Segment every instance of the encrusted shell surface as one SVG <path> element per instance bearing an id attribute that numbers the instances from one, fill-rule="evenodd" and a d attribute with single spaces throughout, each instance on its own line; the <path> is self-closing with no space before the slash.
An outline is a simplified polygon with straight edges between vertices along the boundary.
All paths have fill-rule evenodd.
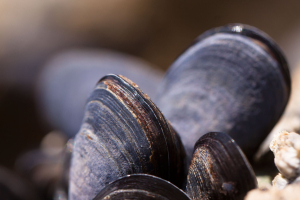
<path id="1" fill-rule="evenodd" d="M 129 175 L 125 177 L 119 179 L 115 181 L 107 186 L 98 194 L 94 200 L 102 200 L 107 199 L 116 200 L 123 199 L 150 200 L 154 199 L 161 200 L 190 200 L 190 198 L 181 190 L 171 183 L 167 181 L 157 177 L 149 175 L 143 174 L 137 174 L 135 175 Z"/>
<path id="2" fill-rule="evenodd" d="M 189 168 L 187 180 L 187 193 L 191 199 L 196 200 L 208 199 L 219 200 L 230 200 L 237 199 L 242 200 L 248 191 L 257 187 L 257 180 L 251 167 L 243 153 L 231 137 L 224 133 L 211 132 L 206 134 L 199 139 L 195 145 L 195 148 L 192 160 Z"/>
<path id="3" fill-rule="evenodd" d="M 80 130 L 75 138 L 71 161 L 69 195 L 69 199 L 92 199 L 109 183 L 128 174 L 143 173 L 151 174 L 167 180 L 178 186 L 182 186 L 184 177 L 185 152 L 179 137 L 147 95 L 140 90 L 137 85 L 124 77 L 115 75 L 108 75 L 100 80 L 88 100 L 85 111 L 83 122 Z"/>
<path id="4" fill-rule="evenodd" d="M 269 36 L 254 27 L 244 25 L 234 24 L 210 30 L 201 35 L 172 65 L 161 83 L 157 97 L 157 104 L 165 116 L 180 135 L 187 153 L 187 157 L 191 158 L 195 141 L 203 134 L 213 131 L 224 132 L 230 135 L 244 151 L 247 156 L 251 158 L 263 140 L 279 119 L 288 101 L 290 90 L 290 76 L 285 59 L 279 48 Z"/>

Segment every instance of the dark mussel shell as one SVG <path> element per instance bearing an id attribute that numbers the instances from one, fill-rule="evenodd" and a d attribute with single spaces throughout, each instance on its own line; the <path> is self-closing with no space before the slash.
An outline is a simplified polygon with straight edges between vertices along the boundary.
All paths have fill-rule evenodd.
<path id="1" fill-rule="evenodd" d="M 195 43 L 180 56 L 172 65 L 165 76 L 159 89 L 156 102 L 165 116 L 172 124 L 181 137 L 188 157 L 192 155 L 194 143 L 200 136 L 212 131 L 226 132 L 235 140 L 249 158 L 251 158 L 261 143 L 279 119 L 287 103 L 290 92 L 290 76 L 286 61 L 280 49 L 271 38 L 261 31 L 251 26 L 234 24 L 210 30 L 198 38 Z"/>
<path id="2" fill-rule="evenodd" d="M 152 98 L 156 91 L 158 85 L 163 76 L 161 71 L 154 69 L 155 67 L 140 59 L 124 54 L 106 50 L 84 50 L 74 49 L 59 54 L 49 61 L 42 71 L 38 83 L 38 88 L 37 99 L 44 117 L 49 125 L 64 132 L 69 138 L 74 137 L 79 130 L 82 120 L 86 101 L 99 78 L 111 73 L 116 74 L 121 74 L 136 82 L 144 92 Z"/>
<path id="3" fill-rule="evenodd" d="M 248 191 L 257 187 L 257 181 L 252 168 L 241 150 L 232 138 L 224 133 L 211 132 L 206 134 L 199 139 L 195 145 L 194 153 L 192 159 L 191 164 L 189 168 L 187 180 L 187 193 L 191 199 L 196 200 L 204 199 L 223 200 L 242 200 Z"/>
<path id="4" fill-rule="evenodd" d="M 125 177 L 119 179 L 113 182 L 107 186 L 98 194 L 94 200 L 102 200 L 107 199 L 116 200 L 123 199 L 150 200 L 154 199 L 161 200 L 190 200 L 190 198 L 181 190 L 171 183 L 167 181 L 157 177 L 151 175 L 141 174 L 135 174 L 133 175 L 129 175 Z"/>
<path id="5" fill-rule="evenodd" d="M 182 186 L 184 177 L 185 153 L 179 137 L 147 95 L 140 90 L 137 85 L 124 77 L 115 75 L 108 75 L 100 80 L 88 100 L 81 129 L 75 137 L 70 170 L 70 178 L 69 195 L 70 199 L 92 199 L 109 183 L 128 174 L 143 173 L 151 174 L 167 180 L 178 186 Z"/>

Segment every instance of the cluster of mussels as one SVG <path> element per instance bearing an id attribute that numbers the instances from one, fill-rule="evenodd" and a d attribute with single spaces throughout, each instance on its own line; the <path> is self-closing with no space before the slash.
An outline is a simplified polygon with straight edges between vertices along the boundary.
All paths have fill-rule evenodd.
<path id="1" fill-rule="evenodd" d="M 66 193 L 70 200 L 85 199 L 198 199 L 243 199 L 248 191 L 257 187 L 256 177 L 245 156 L 251 159 L 261 143 L 279 119 L 287 103 L 290 92 L 290 77 L 287 64 L 279 48 L 269 36 L 254 27 L 238 24 L 234 24 L 207 31 L 198 38 L 171 66 L 159 87 L 155 105 L 150 99 L 135 83 L 120 75 L 107 75 L 99 81 L 87 101 L 82 125 L 74 140 L 73 144 L 68 191 Z"/>
<path id="2" fill-rule="evenodd" d="M 240 24 L 232 24 L 210 30 L 198 37 L 195 41 L 172 65 L 161 82 L 150 70 L 146 70 L 144 63 L 120 54 L 101 53 L 101 56 L 88 52 L 88 56 L 82 52 L 65 55 L 53 62 L 41 79 L 41 103 L 50 121 L 70 139 L 67 143 L 65 151 L 61 151 L 64 147 L 66 140 L 52 140 L 56 137 L 61 139 L 57 132 L 48 134 L 42 142 L 43 148 L 29 152 L 17 159 L 16 170 L 30 179 L 29 184 L 0 167 L 0 199 L 19 200 L 36 200 L 45 199 L 66 200 L 134 199 L 207 200 L 243 200 L 249 191 L 257 187 L 257 181 L 250 163 L 254 163 L 253 157 L 258 151 L 259 147 L 278 121 L 284 111 L 290 95 L 291 85 L 289 70 L 285 59 L 280 49 L 268 35 L 253 27 Z M 299 143 L 294 141 L 284 133 L 274 142 L 275 162 L 284 177 L 280 175 L 276 184 L 282 186 L 282 177 L 285 185 L 291 182 L 290 172 L 299 176 Z M 86 97 L 90 86 L 94 88 L 86 102 Z M 251 194 L 260 195 L 262 191 L 254 190 Z M 154 102 L 147 95 L 152 98 L 157 86 Z M 106 75 L 102 74 L 114 73 L 125 75 Z M 99 68 L 99 63 L 103 64 L 106 68 Z M 127 78 L 134 80 L 138 86 Z M 144 93 L 141 88 L 149 94 Z"/>

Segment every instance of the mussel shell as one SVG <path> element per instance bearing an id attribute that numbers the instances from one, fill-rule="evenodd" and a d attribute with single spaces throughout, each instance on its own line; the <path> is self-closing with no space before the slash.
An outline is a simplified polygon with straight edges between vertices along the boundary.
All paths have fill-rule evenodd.
<path id="1" fill-rule="evenodd" d="M 183 184 L 184 176 L 185 155 L 183 147 L 179 137 L 166 120 L 161 113 L 148 96 L 143 93 L 134 83 L 124 77 L 115 75 L 108 75 L 100 80 L 87 102 L 84 119 L 80 131 L 75 137 L 70 170 L 70 180 L 69 195 L 70 199 L 90 199 L 96 196 L 102 188 L 110 182 L 129 174 L 140 173 L 145 173 L 154 175 L 165 179 L 180 187 Z"/>
<path id="2" fill-rule="evenodd" d="M 155 199 L 168 200 L 189 200 L 190 198 L 181 190 L 171 183 L 167 181 L 157 177 L 151 175 L 141 174 L 133 174 L 135 175 L 130 175 L 121 178 L 111 183 L 102 190 L 93 200 L 109 199 L 113 199 L 111 200 L 118 199 L 145 199 L 150 200 Z"/>
<path id="3" fill-rule="evenodd" d="M 265 50 L 269 52 L 274 59 L 279 63 L 280 69 L 285 80 L 287 88 L 286 89 L 290 95 L 291 89 L 291 79 L 288 65 L 284 55 L 282 51 L 272 38 L 265 33 L 255 27 L 243 24 L 228 24 L 230 25 L 215 28 L 207 31 L 198 37 L 195 41 L 195 43 L 200 41 L 212 35 L 220 33 L 227 33 L 241 35 L 246 36 L 252 39 Z"/>
<path id="4" fill-rule="evenodd" d="M 193 45 L 182 54 L 172 65 L 161 83 L 158 93 L 156 102 L 165 116 L 180 135 L 186 149 L 187 157 L 191 157 L 193 151 L 194 143 L 200 136 L 212 131 L 225 132 L 233 138 L 250 159 L 261 143 L 279 119 L 288 101 L 290 90 L 290 78 L 286 62 L 282 53 L 273 40 L 264 33 L 253 27 L 242 25 L 230 25 L 209 31 L 200 36 Z"/>
<path id="5" fill-rule="evenodd" d="M 248 191 L 257 187 L 257 181 L 254 173 L 251 167 L 243 153 L 232 138 L 224 133 L 211 132 L 204 135 L 196 142 L 192 161 L 188 172 L 187 183 L 187 193 L 192 200 L 200 199 L 212 199 L 216 200 L 218 199 L 223 200 L 240 199 L 242 200 Z"/>
<path id="6" fill-rule="evenodd" d="M 57 55 L 50 60 L 41 72 L 38 84 L 37 101 L 41 111 L 42 116 L 49 125 L 64 132 L 69 138 L 74 137 L 79 130 L 82 120 L 86 101 L 93 89 L 99 78 L 111 73 L 116 74 L 122 74 L 137 83 L 144 92 L 151 97 L 155 95 L 157 87 L 163 76 L 161 71 L 155 69 L 155 66 L 135 57 L 124 54 L 106 50 L 90 50 L 74 49 L 63 52 Z"/>

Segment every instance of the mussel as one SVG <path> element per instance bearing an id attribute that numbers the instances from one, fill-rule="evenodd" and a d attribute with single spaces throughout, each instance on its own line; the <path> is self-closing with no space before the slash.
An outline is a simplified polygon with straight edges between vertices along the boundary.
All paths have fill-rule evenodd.
<path id="1" fill-rule="evenodd" d="M 257 183 L 256 178 L 250 164 L 248 162 L 242 151 L 231 137 L 224 133 L 212 132 L 204 135 L 196 142 L 192 159 L 187 178 L 187 193 L 191 199 L 196 200 L 208 199 L 219 200 L 242 200 L 248 191 L 257 187 Z"/>
<path id="2" fill-rule="evenodd" d="M 71 200 L 76 199 L 92 199 L 109 183 L 128 174 L 143 173 L 151 174 L 167 180 L 180 187 L 183 183 L 184 178 L 185 156 L 184 149 L 179 137 L 150 98 L 139 89 L 138 86 L 125 77 L 117 75 L 107 75 L 99 81 L 89 98 L 86 105 L 83 122 L 79 131 L 75 137 L 70 168 L 69 197 Z"/>
<path id="3" fill-rule="evenodd" d="M 111 73 L 116 74 L 122 74 L 137 83 L 144 92 L 151 97 L 154 97 L 158 84 L 163 76 L 161 71 L 154 69 L 155 67 L 140 59 L 124 54 L 106 50 L 85 50 L 73 49 L 59 54 L 51 59 L 43 69 L 40 76 L 38 84 L 38 92 L 37 99 L 41 109 L 42 115 L 46 120 L 49 125 L 64 132 L 69 138 L 74 137 L 79 130 L 82 120 L 86 101 L 89 95 L 92 91 L 99 78 Z"/>
<path id="4" fill-rule="evenodd" d="M 150 200 L 154 199 L 161 200 L 190 200 L 190 198 L 181 190 L 171 183 L 167 181 L 157 177 L 151 175 L 141 174 L 136 174 L 134 175 L 130 175 L 121 178 L 113 182 L 107 186 L 98 194 L 94 200 L 102 200 L 109 199 L 113 200 L 126 199 L 133 199 Z"/>
<path id="5" fill-rule="evenodd" d="M 156 101 L 157 105 L 181 137 L 189 160 L 192 155 L 194 143 L 200 136 L 212 131 L 224 132 L 230 135 L 242 149 L 250 160 L 260 144 L 279 119 L 287 103 L 290 92 L 290 77 L 287 63 L 280 49 L 271 38 L 261 31 L 253 27 L 240 24 L 232 24 L 226 26 L 213 29 L 206 32 L 197 39 L 194 44 L 185 51 L 173 64 L 168 71 L 159 88 Z"/>

